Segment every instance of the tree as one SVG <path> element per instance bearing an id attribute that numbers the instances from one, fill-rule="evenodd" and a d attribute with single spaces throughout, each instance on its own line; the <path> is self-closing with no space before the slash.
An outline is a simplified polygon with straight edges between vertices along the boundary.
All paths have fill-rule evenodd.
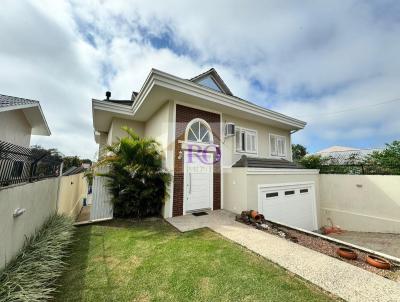
<path id="1" fill-rule="evenodd" d="M 130 128 L 124 127 L 122 129 L 127 132 L 128 136 L 119 139 L 117 143 L 106 147 L 109 155 L 106 156 L 98 162 L 97 166 L 109 166 L 110 169 L 108 173 L 98 174 L 109 178 L 109 189 L 112 196 L 112 200 L 114 207 L 114 216 L 118 217 L 139 218 L 151 216 L 157 216 L 161 214 L 161 209 L 164 201 L 167 196 L 167 190 L 171 177 L 169 173 L 162 168 L 162 156 L 159 150 L 159 145 L 155 140 L 140 138 Z"/>
<path id="2" fill-rule="evenodd" d="M 323 157 L 320 155 L 309 155 L 305 156 L 299 161 L 301 165 L 302 165 L 306 168 L 311 169 L 320 169 L 322 165 L 323 165 L 330 159 L 327 157 Z"/>
<path id="3" fill-rule="evenodd" d="M 39 145 L 32 145 L 30 148 L 34 157 L 41 157 L 44 155 L 46 155 L 46 159 L 49 160 L 57 161 L 61 161 L 64 155 L 55 148 L 46 149 Z"/>
<path id="4" fill-rule="evenodd" d="M 63 158 L 63 164 L 64 162 L 63 171 L 64 172 L 71 168 L 72 167 L 80 167 L 82 163 L 78 156 L 67 156 Z"/>
<path id="5" fill-rule="evenodd" d="M 306 147 L 302 146 L 304 145 L 296 144 L 292 144 L 292 149 L 293 159 L 294 161 L 298 161 L 302 159 L 307 153 Z"/>
<path id="6" fill-rule="evenodd" d="M 395 140 L 391 143 L 387 143 L 385 149 L 381 151 L 375 151 L 366 158 L 365 163 L 367 165 L 374 166 L 378 166 L 385 169 L 388 172 L 394 174 L 400 174 L 400 141 Z"/>

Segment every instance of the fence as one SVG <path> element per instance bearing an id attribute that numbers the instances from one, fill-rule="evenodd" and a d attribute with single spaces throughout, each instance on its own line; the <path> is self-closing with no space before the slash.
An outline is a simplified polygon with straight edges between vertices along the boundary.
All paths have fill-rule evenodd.
<path id="1" fill-rule="evenodd" d="M 19 146 L 6 142 L 0 140 L 0 187 L 7 186 L 24 182 L 31 182 L 46 178 L 58 176 L 60 172 L 61 160 L 56 157 L 46 150 L 32 149 Z"/>
<path id="2" fill-rule="evenodd" d="M 373 152 L 379 149 L 374 150 L 363 150 L 355 151 L 335 152 L 331 152 L 328 156 L 322 155 L 318 163 L 316 161 L 317 167 L 311 167 L 320 169 L 320 174 L 339 174 L 362 175 L 400 175 L 400 161 L 390 158 L 377 161 L 376 159 L 371 159 L 370 157 Z"/>
<path id="3" fill-rule="evenodd" d="M 327 165 L 323 165 L 319 167 L 321 174 L 340 174 L 363 175 L 400 175 L 400 166 L 385 166 L 375 165 L 355 164 L 351 164 L 333 165 L 329 164 Z"/>

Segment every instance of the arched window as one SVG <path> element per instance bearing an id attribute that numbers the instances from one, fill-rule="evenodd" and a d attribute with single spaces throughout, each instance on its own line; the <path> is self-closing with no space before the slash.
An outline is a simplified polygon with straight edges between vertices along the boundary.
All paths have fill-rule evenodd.
<path id="1" fill-rule="evenodd" d="M 186 140 L 188 141 L 202 143 L 212 143 L 213 139 L 211 130 L 208 124 L 204 120 L 200 119 L 193 119 L 188 125 L 186 131 Z"/>

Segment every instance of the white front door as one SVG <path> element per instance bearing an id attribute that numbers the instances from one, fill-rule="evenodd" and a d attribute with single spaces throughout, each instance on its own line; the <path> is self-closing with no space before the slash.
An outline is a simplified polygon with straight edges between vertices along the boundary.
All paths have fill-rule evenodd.
<path id="1" fill-rule="evenodd" d="M 204 209 L 212 209 L 213 199 L 213 153 L 203 153 L 185 152 L 184 167 L 184 213 Z"/>

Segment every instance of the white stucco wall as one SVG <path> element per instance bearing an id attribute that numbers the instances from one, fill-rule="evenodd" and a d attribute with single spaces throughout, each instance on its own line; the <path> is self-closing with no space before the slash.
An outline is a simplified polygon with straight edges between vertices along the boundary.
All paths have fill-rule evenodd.
<path id="1" fill-rule="evenodd" d="M 146 122 L 144 132 L 144 136 L 146 137 L 155 139 L 160 145 L 161 150 L 163 155 L 163 166 L 169 171 L 173 174 L 173 144 L 174 134 L 169 131 L 173 128 L 171 126 L 173 115 L 173 111 L 174 107 L 172 102 L 167 102 Z M 172 187 L 172 181 L 169 188 L 169 196 L 165 202 L 163 209 L 163 217 L 172 217 L 171 208 L 172 200 L 173 196 Z"/>
<path id="2" fill-rule="evenodd" d="M 315 189 L 317 209 L 317 218 L 319 211 L 319 174 L 303 174 L 300 172 L 297 174 L 287 174 L 284 172 L 276 172 L 272 175 L 265 174 L 253 175 L 247 175 L 247 168 L 225 168 L 223 177 L 224 181 L 223 208 L 235 213 L 239 213 L 244 210 L 258 210 L 258 185 L 269 184 L 289 183 L 310 182 L 315 182 Z"/>
<path id="3" fill-rule="evenodd" d="M 11 110 L 13 111 L 0 112 L 0 140 L 1 140 L 25 147 L 29 147 L 30 143 L 31 133 L 31 127 L 26 118 L 22 110 Z"/>
<path id="4" fill-rule="evenodd" d="M 247 187 L 246 172 L 246 168 L 222 168 L 223 176 L 223 195 L 222 208 L 230 211 L 235 213 L 239 213 L 244 210 L 247 210 Z"/>
<path id="5" fill-rule="evenodd" d="M 8 187 L 0 190 L 0 220 L 1 224 L 0 233 L 0 270 L 14 257 L 23 246 L 25 242 L 25 238 L 31 236 L 36 230 L 40 228 L 47 218 L 56 211 L 56 207 L 58 187 L 58 178 L 52 178 L 43 180 L 37 182 Z M 27 210 L 19 217 L 13 217 L 13 211 L 18 208 L 23 208 Z"/>
<path id="6" fill-rule="evenodd" d="M 334 224 L 339 226 L 346 230 L 355 231 L 400 233 L 400 176 L 362 175 L 332 175 L 320 174 L 320 196 L 321 218 L 322 224 L 330 224 L 327 219 L 331 218 Z"/>
<path id="7" fill-rule="evenodd" d="M 169 114 L 170 112 L 169 107 L 169 103 L 166 103 L 145 123 L 144 136 L 148 138 L 152 138 L 156 140 L 161 146 L 163 153 L 164 159 L 166 159 L 168 146 L 168 131 L 170 123 Z"/>
<path id="8" fill-rule="evenodd" d="M 59 193 L 58 206 L 58 213 L 63 214 L 76 218 L 81 210 L 83 203 L 83 198 L 87 197 L 87 193 L 88 185 L 87 180 L 84 176 L 84 173 L 80 173 L 74 175 L 61 177 Z"/>
<path id="9" fill-rule="evenodd" d="M 136 134 L 143 138 L 144 134 L 145 123 L 131 120 L 117 118 L 113 118 L 112 121 L 108 135 L 107 140 L 107 144 L 110 145 L 113 143 L 117 142 L 118 138 L 124 137 L 128 135 L 126 133 L 125 131 L 121 129 L 124 125 L 134 130 Z"/>
<path id="10" fill-rule="evenodd" d="M 285 130 L 276 128 L 263 124 L 239 118 L 224 114 L 222 114 L 223 128 L 226 123 L 234 123 L 237 127 L 241 127 L 246 128 L 257 131 L 258 149 L 258 154 L 245 154 L 249 156 L 264 157 L 270 157 L 270 149 L 269 134 L 273 134 L 280 135 L 286 137 L 286 150 L 287 155 L 284 159 L 291 160 L 292 158 L 290 140 L 290 134 L 289 130 Z M 235 150 L 235 139 L 233 135 L 222 140 L 223 166 L 229 167 L 237 161 L 244 153 L 237 153 Z"/>

